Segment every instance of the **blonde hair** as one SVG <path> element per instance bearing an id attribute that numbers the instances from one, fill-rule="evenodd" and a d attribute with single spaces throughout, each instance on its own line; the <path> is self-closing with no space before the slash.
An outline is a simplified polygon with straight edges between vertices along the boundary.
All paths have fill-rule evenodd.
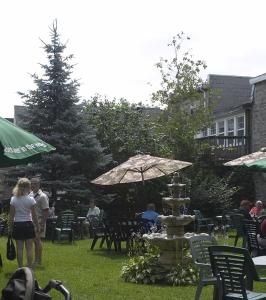
<path id="1" fill-rule="evenodd" d="M 17 183 L 13 190 L 13 195 L 18 197 L 26 195 L 30 190 L 31 184 L 30 180 L 27 178 L 20 178 Z"/>

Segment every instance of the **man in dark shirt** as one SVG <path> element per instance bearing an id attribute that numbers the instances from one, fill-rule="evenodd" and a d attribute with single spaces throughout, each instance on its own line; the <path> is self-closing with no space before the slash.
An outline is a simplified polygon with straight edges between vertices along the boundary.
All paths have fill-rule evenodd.
<path id="1" fill-rule="evenodd" d="M 244 219 L 251 220 L 252 220 L 252 218 L 249 212 L 251 207 L 251 202 L 248 200 L 242 200 L 240 204 L 239 210 L 239 214 L 240 212 L 244 217 Z"/>

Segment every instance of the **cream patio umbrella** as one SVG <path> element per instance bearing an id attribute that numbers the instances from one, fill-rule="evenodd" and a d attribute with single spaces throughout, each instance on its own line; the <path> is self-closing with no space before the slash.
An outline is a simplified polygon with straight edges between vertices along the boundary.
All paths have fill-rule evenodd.
<path id="1" fill-rule="evenodd" d="M 254 166 L 254 162 L 255 163 L 262 159 L 266 158 L 266 147 L 260 149 L 260 151 L 254 152 L 250 154 L 242 156 L 236 159 L 230 161 L 224 164 L 226 166 L 243 166 L 250 167 Z"/>
<path id="2" fill-rule="evenodd" d="M 183 161 L 169 159 L 151 156 L 149 155 L 137 155 L 130 158 L 125 162 L 116 167 L 100 176 L 92 181 L 91 182 L 95 184 L 104 185 L 113 185 L 121 183 L 127 183 L 136 182 L 148 180 L 170 174 L 192 165 L 192 163 Z"/>

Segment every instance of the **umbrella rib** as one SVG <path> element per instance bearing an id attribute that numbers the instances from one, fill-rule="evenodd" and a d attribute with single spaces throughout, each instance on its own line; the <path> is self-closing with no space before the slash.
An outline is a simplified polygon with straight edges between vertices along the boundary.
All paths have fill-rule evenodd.
<path id="1" fill-rule="evenodd" d="M 129 170 L 127 170 L 129 169 L 125 170 L 124 174 L 122 175 L 118 183 L 121 183 L 122 179 L 124 178 L 126 174 Z"/>
<path id="2" fill-rule="evenodd" d="M 165 175 L 169 175 L 167 173 L 162 170 L 157 166 L 153 166 L 156 168 Z"/>

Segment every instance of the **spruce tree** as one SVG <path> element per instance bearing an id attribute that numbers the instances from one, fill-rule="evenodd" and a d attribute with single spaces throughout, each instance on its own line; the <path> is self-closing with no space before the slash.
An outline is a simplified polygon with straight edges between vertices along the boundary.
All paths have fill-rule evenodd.
<path id="1" fill-rule="evenodd" d="M 44 50 L 48 60 L 47 64 L 40 64 L 44 74 L 40 77 L 36 74 L 32 75 L 36 88 L 25 93 L 19 93 L 24 100 L 27 110 L 27 115 L 24 119 L 24 127 L 52 145 L 56 147 L 56 151 L 43 156 L 41 161 L 31 166 L 29 171 L 32 176 L 37 173 L 41 174 L 44 185 L 51 191 L 53 200 L 55 200 L 59 191 L 63 191 L 67 199 L 88 199 L 89 190 L 89 179 L 93 178 L 97 175 L 97 171 L 105 166 L 110 160 L 109 156 L 103 154 L 103 150 L 96 137 L 94 129 L 88 125 L 83 116 L 82 105 L 78 104 L 80 100 L 78 93 L 80 85 L 78 81 L 71 79 L 73 68 L 71 62 L 73 55 L 63 55 L 67 45 L 61 43 L 57 28 L 57 22 L 55 21 L 50 29 L 51 42 L 47 44 L 42 41 Z"/>

